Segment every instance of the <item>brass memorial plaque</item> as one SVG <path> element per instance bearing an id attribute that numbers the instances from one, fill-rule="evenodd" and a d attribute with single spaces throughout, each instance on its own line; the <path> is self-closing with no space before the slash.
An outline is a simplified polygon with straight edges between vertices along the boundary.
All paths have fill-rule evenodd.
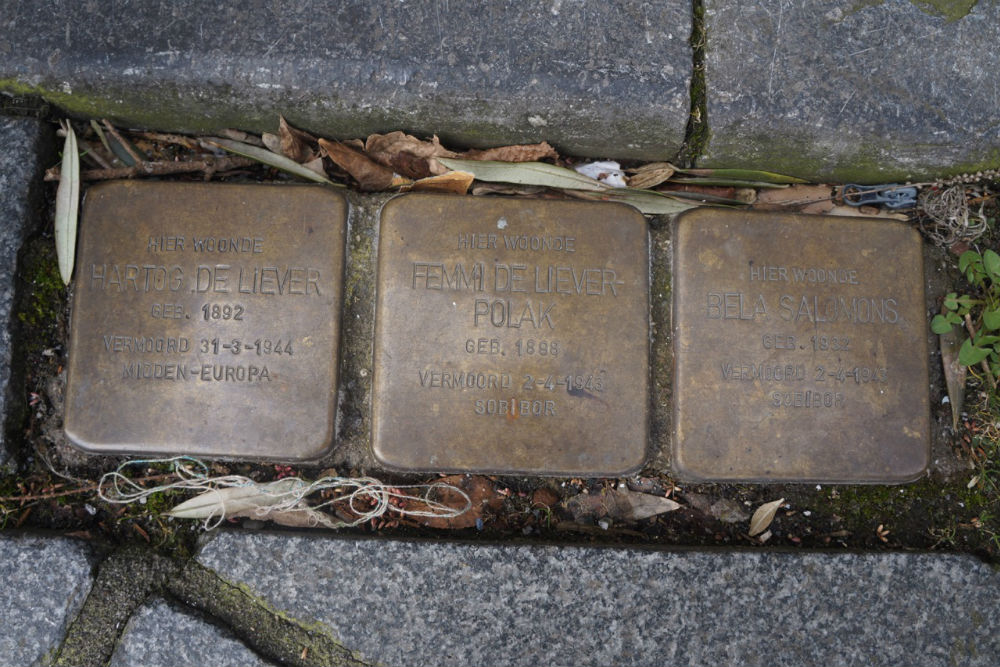
<path id="1" fill-rule="evenodd" d="M 180 454 L 294 460 L 317 458 L 333 444 L 336 405 L 341 296 L 345 247 L 346 201 L 341 195 L 315 186 L 221 185 L 124 181 L 97 186 L 88 190 L 80 229 L 75 274 L 65 425 L 68 438 L 88 452 L 114 454 Z"/>
<path id="2" fill-rule="evenodd" d="M 674 305 L 675 367 L 674 390 L 674 467 L 680 477 L 703 480 L 888 483 L 912 481 L 925 471 L 929 458 L 929 412 L 927 332 L 921 242 L 918 232 L 900 223 L 884 220 L 710 210 L 687 212 L 677 223 L 675 240 Z"/>
<path id="3" fill-rule="evenodd" d="M 381 216 L 376 317 L 373 417 L 373 452 L 383 464 L 396 469 L 570 475 L 619 475 L 638 469 L 644 460 L 648 427 L 648 235 L 644 217 L 632 208 L 615 204 L 497 198 L 469 198 L 440 195 L 405 195 L 387 202 Z"/>

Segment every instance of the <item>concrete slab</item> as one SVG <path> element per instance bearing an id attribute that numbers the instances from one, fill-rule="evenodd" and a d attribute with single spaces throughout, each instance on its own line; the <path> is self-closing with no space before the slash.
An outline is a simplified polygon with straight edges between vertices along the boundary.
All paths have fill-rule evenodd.
<path id="1" fill-rule="evenodd" d="M 0 533 L 0 616 L 3 620 L 3 630 L 0 634 L 0 665 L 27 665 L 48 664 L 48 658 L 64 637 L 67 627 L 81 607 L 92 585 L 92 565 L 90 548 L 81 541 L 64 538 Z"/>
<path id="2" fill-rule="evenodd" d="M 125 7 L 110 3 L 79 4 L 15 3 L 0 22 L 0 89 L 21 94 L 36 93 L 74 113 L 110 117 L 123 124 L 203 132 L 225 127 L 273 131 L 280 112 L 294 123 L 330 137 L 353 137 L 399 129 L 426 135 L 437 132 L 447 143 L 480 146 L 547 140 L 566 153 L 615 157 L 670 158 L 681 145 L 689 111 L 691 6 L 687 1 L 562 2 L 448 3 L 387 0 L 311 0 L 299 3 L 215 2 L 209 9 L 197 0 L 140 0 Z"/>
<path id="3" fill-rule="evenodd" d="M 976 2 L 945 3 L 892 0 L 881 2 L 806 0 L 705 0 L 707 114 L 711 137 L 700 166 L 757 167 L 819 180 L 882 182 L 996 167 L 1000 158 L 1000 56 L 1000 4 Z M 947 17 L 933 8 L 947 7 Z"/>
<path id="4" fill-rule="evenodd" d="M 304 621 L 317 620 L 366 660 L 392 665 L 638 665 L 661 664 L 829 665 L 865 664 L 992 665 L 1000 651 L 1000 621 L 994 612 L 1000 588 L 1000 574 L 970 557 L 926 554 L 819 554 L 815 553 L 650 551 L 593 548 L 335 539 L 285 534 L 221 532 L 202 548 L 198 560 L 232 582 L 245 585 L 279 609 Z"/>
<path id="5" fill-rule="evenodd" d="M 110 667 L 201 667 L 208 664 L 217 667 L 272 667 L 274 663 L 266 661 L 250 650 L 229 632 L 192 611 L 160 599 L 156 599 L 145 605 L 133 615 L 125 629 L 110 662 Z"/>
<path id="6" fill-rule="evenodd" d="M 18 386 L 17 369 L 11 367 L 12 357 L 11 342 L 18 256 L 22 243 L 38 226 L 41 217 L 37 214 L 41 199 L 43 158 L 47 153 L 51 139 L 49 130 L 39 120 L 0 118 L 0 145 L 4 149 L 0 157 L 0 413 L 3 417 L 3 426 L 0 430 L 0 467 L 6 462 L 11 453 L 7 445 L 9 429 L 17 427 L 23 415 L 24 406 L 23 387 Z"/>

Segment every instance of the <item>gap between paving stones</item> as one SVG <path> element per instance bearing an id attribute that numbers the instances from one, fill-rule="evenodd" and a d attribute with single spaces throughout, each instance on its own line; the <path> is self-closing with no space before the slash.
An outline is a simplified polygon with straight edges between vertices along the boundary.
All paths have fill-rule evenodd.
<path id="1" fill-rule="evenodd" d="M 147 547 L 132 544 L 118 548 L 99 563 L 95 580 L 81 610 L 69 625 L 63 642 L 53 653 L 55 667 L 99 667 L 107 665 L 131 618 L 144 603 L 157 596 L 164 596 L 204 613 L 227 628 L 250 648 L 262 656 L 283 665 L 307 667 L 314 666 L 346 667 L 367 665 L 336 640 L 323 625 L 304 623 L 276 609 L 243 585 L 232 584 L 193 559 L 174 558 L 162 555 Z"/>

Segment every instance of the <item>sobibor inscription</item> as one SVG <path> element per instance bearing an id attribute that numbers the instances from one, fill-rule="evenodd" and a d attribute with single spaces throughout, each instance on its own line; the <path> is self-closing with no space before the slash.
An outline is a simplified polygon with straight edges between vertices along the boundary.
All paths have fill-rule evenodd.
<path id="1" fill-rule="evenodd" d="M 676 227 L 674 288 L 675 402 L 674 465 L 679 475 L 694 479 L 856 482 L 904 482 L 920 476 L 928 464 L 929 446 L 927 331 L 924 299 L 921 242 L 917 233 L 903 224 L 878 220 L 701 210 L 683 215 Z"/>
<path id="2" fill-rule="evenodd" d="M 389 201 L 383 209 L 380 230 L 373 412 L 373 451 L 381 463 L 399 469 L 598 475 L 619 475 L 642 465 L 647 440 L 648 366 L 648 240 L 645 219 L 631 208 L 612 204 L 409 195 Z"/>
<path id="3" fill-rule="evenodd" d="M 87 192 L 76 261 L 65 428 L 70 440 L 88 451 L 107 453 L 168 453 L 301 460 L 319 456 L 332 444 L 337 388 L 339 321 L 344 260 L 346 202 L 342 196 L 317 187 L 122 182 L 98 186 Z"/>

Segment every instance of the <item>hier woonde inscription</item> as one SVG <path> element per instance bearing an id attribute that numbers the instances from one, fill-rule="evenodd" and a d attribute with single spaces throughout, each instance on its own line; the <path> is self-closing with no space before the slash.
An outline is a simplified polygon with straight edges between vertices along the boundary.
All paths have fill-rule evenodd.
<path id="1" fill-rule="evenodd" d="M 330 444 L 336 379 L 340 291 L 343 266 L 344 201 L 314 188 L 131 183 L 97 188 L 88 195 L 76 268 L 67 431 L 80 446 L 91 450 L 245 455 L 297 459 L 318 455 Z"/>
<path id="2" fill-rule="evenodd" d="M 903 225 L 881 221 L 713 212 L 685 216 L 678 225 L 676 246 L 675 355 L 675 466 L 692 477 L 711 479 L 861 481 L 907 481 L 926 467 L 928 446 L 926 325 L 919 236 Z"/>
<path id="3" fill-rule="evenodd" d="M 644 219 L 625 207 L 556 202 L 517 202 L 505 199 L 472 200 L 433 196 L 409 196 L 390 202 L 383 211 L 378 290 L 373 449 L 386 465 L 407 469 L 476 470 L 594 474 L 625 470 L 640 465 L 645 451 L 648 338 L 648 253 Z"/>

